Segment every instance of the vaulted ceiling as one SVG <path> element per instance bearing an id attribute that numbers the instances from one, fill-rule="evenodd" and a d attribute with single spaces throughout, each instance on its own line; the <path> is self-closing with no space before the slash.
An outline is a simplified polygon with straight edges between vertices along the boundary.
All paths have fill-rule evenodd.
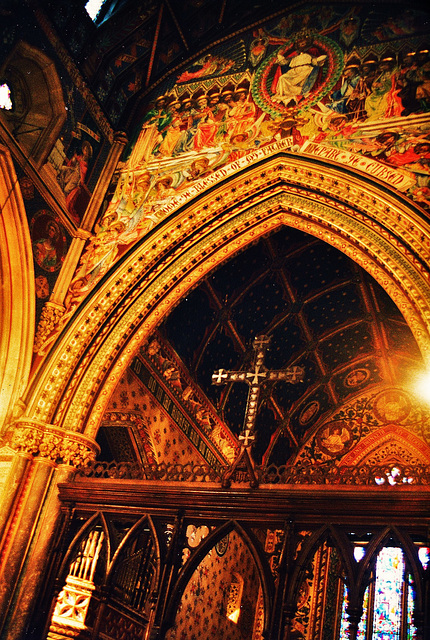
<path id="1" fill-rule="evenodd" d="M 251 367 L 254 353 L 253 342 L 256 336 L 267 335 L 271 341 L 263 364 L 271 371 L 298 365 L 306 370 L 302 383 L 268 382 L 262 386 L 256 422 L 256 441 L 252 452 L 257 463 L 281 465 L 293 460 L 311 434 L 329 417 L 334 418 L 351 398 L 369 394 L 382 387 L 402 387 L 410 373 L 420 367 L 421 357 L 411 332 L 396 306 L 372 277 L 341 252 L 320 240 L 295 229 L 283 227 L 237 255 L 212 273 L 184 298 L 159 327 L 156 336 L 171 359 L 162 364 L 173 361 L 176 370 L 184 371 L 187 380 L 192 380 L 193 393 L 209 414 L 216 412 L 236 445 L 243 425 L 249 386 L 242 381 L 219 386 L 212 385 L 212 374 L 219 369 L 243 371 Z M 110 453 L 104 447 L 103 456 L 111 458 L 122 457 L 117 445 L 112 440 Z M 187 394 L 182 383 L 179 401 L 191 417 Z M 143 346 L 142 353 L 148 360 L 148 347 Z M 191 459 L 188 452 L 180 461 Z M 119 387 L 116 398 L 125 392 Z"/>

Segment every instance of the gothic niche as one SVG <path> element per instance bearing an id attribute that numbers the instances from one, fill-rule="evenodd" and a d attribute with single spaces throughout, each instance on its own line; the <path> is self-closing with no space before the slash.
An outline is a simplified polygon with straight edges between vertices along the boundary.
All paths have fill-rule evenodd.
<path id="1" fill-rule="evenodd" d="M 50 627 L 48 638 L 74 637 L 78 638 L 102 636 L 106 638 L 118 638 L 126 636 L 128 640 L 141 640 L 148 623 L 151 613 L 152 596 L 158 579 L 158 560 L 159 555 L 150 522 L 144 517 L 137 523 L 106 518 L 96 519 L 92 526 L 87 523 L 82 534 L 72 548 L 72 553 L 68 555 L 69 561 L 65 583 L 56 600 Z"/>
<path id="2" fill-rule="evenodd" d="M 19 42 L 5 62 L 0 68 L 0 76 L 10 88 L 13 108 L 0 113 L 0 123 L 7 128 L 26 154 L 30 157 L 38 168 L 44 163 L 59 135 L 66 118 L 66 112 L 61 84 L 56 71 L 54 63 L 43 53 L 25 42 Z"/>

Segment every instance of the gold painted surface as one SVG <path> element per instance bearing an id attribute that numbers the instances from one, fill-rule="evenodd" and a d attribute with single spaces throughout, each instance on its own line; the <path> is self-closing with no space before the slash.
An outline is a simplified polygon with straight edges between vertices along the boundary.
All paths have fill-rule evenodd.
<path id="1" fill-rule="evenodd" d="M 26 454 L 30 454 L 51 460 L 51 461 L 74 466 L 82 466 L 94 460 L 99 450 L 98 444 L 81 434 L 68 432 L 40 422 L 21 419 L 16 422 L 10 446 L 16 451 Z"/>
<path id="2" fill-rule="evenodd" d="M 4 147 L 0 146 L 0 321 L 0 434 L 6 424 L 19 409 L 18 405 L 27 385 L 30 371 L 32 345 L 34 337 L 35 295 L 34 273 L 31 240 L 23 200 L 10 154 Z"/>
<path id="3" fill-rule="evenodd" d="M 100 286 L 75 320 L 67 329 L 34 390 L 29 415 L 78 432 L 86 422 L 88 435 L 94 437 L 102 413 L 121 373 L 142 341 L 187 291 L 211 270 L 244 247 L 283 224 L 289 225 L 316 236 L 344 252 L 372 275 L 392 298 L 405 317 L 421 349 L 425 359 L 429 359 L 430 296 L 429 275 L 425 265 L 430 263 L 430 232 L 428 223 L 417 210 L 382 191 L 377 184 L 365 184 L 332 167 L 315 167 L 308 163 L 305 168 L 299 158 L 281 158 L 270 159 L 264 167 L 254 167 L 194 201 L 173 215 L 132 253 L 104 285 Z"/>

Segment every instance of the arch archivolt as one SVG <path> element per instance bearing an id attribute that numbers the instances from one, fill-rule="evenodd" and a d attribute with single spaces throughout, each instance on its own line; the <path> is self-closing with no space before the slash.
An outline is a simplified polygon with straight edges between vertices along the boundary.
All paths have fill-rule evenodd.
<path id="1" fill-rule="evenodd" d="M 430 263 L 430 227 L 424 216 L 400 197 L 391 194 L 379 183 L 366 181 L 354 174 L 301 157 L 281 155 L 249 168 L 202 191 L 200 195 L 168 216 L 165 221 L 133 247 L 69 320 L 33 382 L 28 394 L 28 416 L 71 430 L 84 431 L 89 438 L 94 437 L 110 395 L 137 348 L 187 292 L 221 263 L 260 238 L 283 225 L 289 225 L 315 236 L 344 252 L 373 276 L 391 297 L 405 317 L 426 360 L 430 360 L 430 281 L 426 265 Z"/>
<path id="2" fill-rule="evenodd" d="M 35 294 L 34 272 L 31 241 L 24 204 L 10 153 L 5 147 L 0 146 L 0 325 L 0 434 L 3 427 L 12 416 L 17 417 L 22 410 L 20 400 L 27 384 L 30 371 L 32 343 L 34 338 Z"/>

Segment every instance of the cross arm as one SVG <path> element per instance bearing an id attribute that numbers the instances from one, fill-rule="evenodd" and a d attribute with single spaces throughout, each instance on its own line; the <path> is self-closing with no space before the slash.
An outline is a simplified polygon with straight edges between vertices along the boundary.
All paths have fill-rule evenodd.
<path id="1" fill-rule="evenodd" d="M 219 369 L 219 370 L 215 372 L 212 376 L 212 384 L 216 385 L 220 385 L 230 381 L 242 381 L 247 382 L 246 377 L 246 372 L 238 371 L 231 371 L 223 369 Z"/>
<path id="2" fill-rule="evenodd" d="M 284 370 L 274 371 L 267 371 L 267 375 L 266 380 L 272 381 L 281 380 L 292 383 L 298 383 L 304 381 L 304 374 L 305 372 L 303 367 L 295 366 L 288 368 Z"/>

